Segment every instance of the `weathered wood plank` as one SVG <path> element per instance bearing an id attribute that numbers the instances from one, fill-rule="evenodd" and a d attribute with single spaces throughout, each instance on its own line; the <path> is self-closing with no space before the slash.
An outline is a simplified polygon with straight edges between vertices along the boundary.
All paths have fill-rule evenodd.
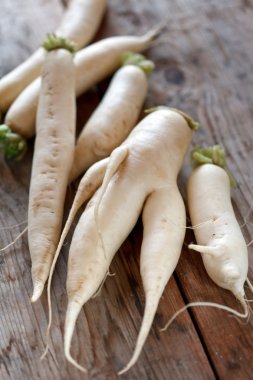
<path id="1" fill-rule="evenodd" d="M 252 113 L 252 28 L 252 2 L 235 0 L 202 2 L 198 0 L 179 0 L 169 3 L 165 0 L 157 2 L 132 0 L 121 2 L 110 0 L 107 14 L 97 38 L 114 34 L 135 33 L 148 30 L 163 17 L 168 17 L 168 34 L 148 53 L 156 62 L 157 70 L 150 78 L 150 92 L 145 106 L 166 104 L 184 109 L 199 120 L 204 128 L 194 137 L 194 142 L 223 143 L 228 152 L 228 163 L 240 186 L 232 194 L 238 217 L 243 220 L 252 204 L 252 174 L 253 136 L 251 127 Z M 112 264 L 111 271 L 116 273 L 114 277 L 108 278 L 99 296 L 85 306 L 78 321 L 73 343 L 73 355 L 90 370 L 86 377 L 65 362 L 62 350 L 62 339 L 66 302 L 65 284 L 67 252 L 70 237 L 59 261 L 53 283 L 54 327 L 52 334 L 52 349 L 44 362 L 40 362 L 47 319 L 47 307 L 45 295 L 36 305 L 31 305 L 29 299 L 31 292 L 30 261 L 26 236 L 1 257 L 0 274 L 1 298 L 0 332 L 0 373 L 2 379 L 117 379 L 116 371 L 124 365 L 132 352 L 141 320 L 144 302 L 138 267 L 138 261 L 141 237 L 141 223 L 136 227 Z M 204 351 L 205 349 L 215 371 L 221 379 L 251 379 L 252 321 L 246 327 L 219 311 L 203 308 L 184 313 L 170 328 L 166 333 L 160 334 L 158 330 L 170 315 L 184 304 L 180 291 L 187 302 L 208 299 L 238 308 L 237 302 L 225 291 L 219 289 L 206 277 L 199 255 L 184 251 L 177 270 L 176 282 L 172 279 L 169 283 L 160 304 L 153 328 L 138 363 L 125 377 L 131 379 L 213 379 L 214 375 Z M 1 50 L 1 75 L 20 62 L 38 45 L 45 33 L 50 11 L 52 15 L 52 26 L 62 11 L 60 2 L 34 2 L 22 0 L 23 12 L 16 14 L 15 0 L 9 2 L 1 0 L 0 11 L 8 12 L 9 25 L 16 25 L 10 31 L 0 24 L 0 42 L 6 51 Z M 32 145 L 23 163 L 8 165 L 0 160 L 0 225 L 12 225 L 26 220 L 32 153 Z M 107 82 L 78 99 L 78 125 L 82 124 L 98 102 Z M 37 23 L 36 13 L 40 19 L 39 36 L 36 31 L 30 38 L 29 43 L 18 48 L 17 41 L 23 41 L 27 33 L 21 26 L 29 24 L 32 31 Z M 0 232 L 1 246 L 13 240 L 23 226 Z M 190 165 L 187 161 L 180 177 L 180 185 L 185 196 L 185 180 L 190 172 Z M 243 230 L 247 239 L 253 236 L 253 227 L 248 223 Z M 67 196 L 66 213 L 69 208 L 74 189 Z M 26 16 L 26 3 L 31 7 L 30 16 Z M 187 242 L 194 237 L 189 233 Z M 15 48 L 8 51 L 10 44 Z M 198 328 L 197 332 L 190 318 Z M 252 212 L 248 217 L 252 222 Z"/>
<path id="2" fill-rule="evenodd" d="M 6 327 L 1 329 L 1 376 L 5 379 L 35 378 L 60 379 L 80 379 L 85 377 L 66 363 L 62 350 L 62 338 L 66 304 L 65 284 L 66 270 L 66 250 L 59 262 L 53 284 L 53 294 L 54 328 L 52 332 L 52 350 L 43 363 L 39 359 L 42 352 L 47 320 L 47 305 L 45 296 L 36 305 L 31 305 L 29 299 L 31 292 L 30 261 L 26 236 L 3 255 L 1 268 L 2 310 L 0 325 Z M 73 354 L 90 369 L 87 378 L 98 379 L 117 378 L 116 372 L 125 364 L 132 352 L 140 324 L 144 301 L 141 289 L 137 258 L 140 248 L 141 226 L 123 247 L 121 253 L 112 266 L 112 271 L 116 271 L 116 276 L 108 279 L 99 297 L 87 305 L 81 315 L 77 325 L 77 332 L 73 344 Z M 185 327 L 177 329 L 172 336 L 159 336 L 158 328 L 167 313 L 166 308 L 170 305 L 171 310 L 175 310 L 183 304 L 175 282 L 171 281 L 169 293 L 165 293 L 156 321 L 155 327 L 151 334 L 141 359 L 135 368 L 126 378 L 169 379 L 187 379 L 190 373 L 198 379 L 213 379 L 213 375 L 195 330 L 188 316 L 184 317 Z M 24 161 L 18 164 L 7 164 L 1 161 L 1 207 L 0 218 L 2 226 L 12 225 L 21 221 L 26 221 L 30 172 L 32 156 L 32 144 L 30 144 L 29 151 Z M 78 125 L 81 126 L 101 97 L 102 84 L 98 89 L 95 88 L 78 100 Z M 6 230 L 1 238 L 1 245 L 8 244 L 23 227 Z M 103 27 L 108 34 L 113 34 L 114 22 L 111 16 L 114 10 L 114 4 L 112 4 Z M 136 29 L 131 27 L 124 13 L 120 17 L 125 29 L 116 28 L 115 33 L 134 33 Z M 141 13 L 141 6 L 135 16 L 132 10 L 133 5 L 129 3 L 127 13 L 138 19 Z M 18 51 L 12 61 L 12 66 L 18 64 L 23 58 Z M 185 345 L 194 347 L 183 356 Z M 67 198 L 70 203 L 73 196 L 70 191 Z M 33 51 L 33 41 L 26 52 Z M 201 368 L 205 368 L 205 375 L 201 374 Z M 42 37 L 38 36 L 34 46 Z M 137 23 L 142 26 L 141 20 Z M 8 70 L 3 68 L 2 73 Z"/>
<path id="3" fill-rule="evenodd" d="M 47 32 L 54 31 L 63 13 L 63 7 L 59 1 L 60 0 L 53 0 L 49 1 L 39 0 L 35 1 L 31 0 L 23 0 L 17 1 L 1 1 L 0 6 L 0 14 L 1 18 L 0 29 L 1 53 L 0 68 L 0 77 L 12 69 L 25 60 L 30 54 L 32 52 L 36 50 L 43 40 Z"/>
<path id="4" fill-rule="evenodd" d="M 195 26 L 188 39 L 188 46 L 184 41 L 185 36 L 178 32 L 176 45 L 178 49 L 174 56 L 175 60 L 180 68 L 184 83 L 175 85 L 170 94 L 170 101 L 176 106 L 181 102 L 182 106 L 192 114 L 195 108 L 196 115 L 204 129 L 194 138 L 196 143 L 203 142 L 208 144 L 219 143 L 225 146 L 228 154 L 228 164 L 238 183 L 238 187 L 232 191 L 233 201 L 238 219 L 242 225 L 245 217 L 249 216 L 248 220 L 252 222 L 252 190 L 253 135 L 251 122 L 253 96 L 251 91 L 253 79 L 253 45 L 251 37 L 253 29 L 252 20 L 253 12 L 252 3 L 235 1 L 227 3 L 223 2 L 202 3 L 201 8 L 197 8 L 197 0 L 185 4 L 191 14 L 192 21 Z M 223 312 L 212 309 L 202 308 L 192 310 L 191 314 L 199 329 L 211 361 L 220 379 L 250 379 L 252 375 L 252 363 L 250 359 L 252 348 L 252 318 L 246 325 L 240 323 Z M 198 254 L 185 251 L 177 269 L 177 278 L 183 292 L 186 302 L 199 301 L 211 301 L 228 305 L 236 309 L 240 309 L 239 304 L 229 292 L 218 288 L 208 279 Z M 243 229 L 246 241 L 250 241 L 253 235 L 252 224 L 248 223 Z M 183 187 L 190 169 L 186 167 L 181 178 Z M 250 255 L 250 279 L 252 279 L 252 255 Z M 188 242 L 193 241 L 193 235 L 188 232 Z M 250 292 L 246 290 L 248 298 L 252 298 Z M 252 253 L 252 247 L 249 247 L 249 253 Z"/>

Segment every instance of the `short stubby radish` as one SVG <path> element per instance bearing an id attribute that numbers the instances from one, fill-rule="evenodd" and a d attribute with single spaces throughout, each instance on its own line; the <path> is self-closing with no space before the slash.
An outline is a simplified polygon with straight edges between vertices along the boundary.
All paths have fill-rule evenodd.
<path id="1" fill-rule="evenodd" d="M 122 62 L 122 54 L 127 51 L 138 52 L 142 51 L 150 47 L 154 39 L 156 39 L 162 29 L 162 25 L 141 36 L 118 36 L 106 38 L 95 43 L 81 50 L 75 54 L 74 61 L 76 69 L 76 96 L 80 95 L 99 82 L 103 79 L 110 75 L 119 68 Z M 17 98 L 9 109 L 5 118 L 5 122 L 14 132 L 19 134 L 25 138 L 29 138 L 33 136 L 35 132 L 35 121 L 38 98 L 41 84 L 39 77 L 28 86 Z"/>
<path id="2" fill-rule="evenodd" d="M 65 196 L 68 182 L 69 173 L 73 162 L 75 137 L 76 108 L 75 101 L 75 70 L 71 53 L 67 48 L 63 49 L 59 47 L 47 53 L 43 68 L 41 93 L 40 93 L 36 125 L 37 134 L 35 144 L 30 187 L 28 214 L 28 239 L 32 265 L 32 277 L 34 289 L 31 301 L 36 301 L 42 293 L 51 265 L 59 239 L 61 229 Z"/>
<path id="3" fill-rule="evenodd" d="M 70 182 L 79 176 L 90 166 L 95 162 L 105 157 L 109 156 L 113 149 L 122 143 L 136 123 L 147 93 L 148 85 L 146 74 L 151 72 L 154 66 L 152 62 L 147 60 L 140 54 L 127 53 L 123 55 L 123 67 L 118 70 L 114 76 L 101 102 L 83 128 L 79 136 L 76 144 L 74 161 L 70 176 Z"/>
<path id="4" fill-rule="evenodd" d="M 56 31 L 56 35 L 69 39 L 75 43 L 76 51 L 91 41 L 99 26 L 106 7 L 106 0 L 72 0 L 66 12 L 60 25 Z M 45 52 L 43 48 L 39 48 L 35 53 L 24 62 L 5 76 L 0 81 L 0 107 L 1 111 L 6 111 L 18 95 L 37 77 L 41 74 L 42 67 L 45 56 Z"/>
<path id="5" fill-rule="evenodd" d="M 138 358 L 151 326 L 161 294 L 175 267 L 180 255 L 185 233 L 185 228 L 176 228 L 174 224 L 185 225 L 185 209 L 183 201 L 176 184 L 178 173 L 191 140 L 192 132 L 190 127 L 196 126 L 190 118 L 176 110 L 168 109 L 157 109 L 142 120 L 132 131 L 122 145 L 113 151 L 108 162 L 104 161 L 102 167 L 105 171 L 102 184 L 88 203 L 75 229 L 69 252 L 67 283 L 68 302 L 65 326 L 65 354 L 67 359 L 80 369 L 84 369 L 70 356 L 70 346 L 76 320 L 83 305 L 94 295 L 106 276 L 111 262 L 115 254 L 135 225 L 143 208 L 144 236 L 141 251 L 141 273 L 143 280 L 146 297 L 146 304 L 143 322 L 134 355 L 126 369 L 133 365 Z M 83 193 L 81 189 L 87 185 L 86 177 L 90 180 L 93 167 L 92 165 L 81 181 L 77 196 L 79 200 L 79 205 L 74 201 L 75 213 L 81 205 Z M 70 216 L 73 220 L 73 209 Z M 98 167 L 99 162 L 93 166 Z"/>
<path id="6" fill-rule="evenodd" d="M 198 147 L 194 150 L 192 155 L 194 160 L 199 166 L 194 170 L 189 179 L 188 184 L 188 202 L 191 221 L 193 225 L 199 226 L 193 230 L 198 244 L 190 244 L 189 248 L 197 251 L 201 253 L 204 265 L 208 274 L 217 285 L 232 292 L 237 299 L 241 302 L 243 307 L 246 308 L 245 301 L 244 284 L 247 279 L 248 269 L 248 255 L 247 246 L 240 228 L 235 216 L 231 201 L 230 188 L 230 184 L 234 181 L 228 173 L 226 169 L 224 152 L 218 145 L 210 148 L 202 149 Z"/>

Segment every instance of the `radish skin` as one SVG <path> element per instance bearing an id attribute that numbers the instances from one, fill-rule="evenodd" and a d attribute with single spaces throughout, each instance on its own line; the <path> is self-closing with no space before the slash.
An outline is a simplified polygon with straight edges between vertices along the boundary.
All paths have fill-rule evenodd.
<path id="1" fill-rule="evenodd" d="M 199 166 L 192 173 L 187 183 L 188 203 L 190 216 L 197 244 L 189 244 L 188 247 L 201 253 L 204 265 L 208 274 L 215 284 L 223 288 L 231 291 L 240 302 L 244 312 L 239 312 L 234 309 L 224 305 L 211 302 L 192 302 L 184 306 L 174 314 L 162 329 L 162 331 L 166 330 L 180 314 L 190 307 L 196 307 L 203 306 L 217 308 L 228 312 L 239 318 L 248 318 L 249 314 L 249 307 L 245 298 L 244 287 L 245 282 L 250 283 L 247 277 L 248 269 L 248 256 L 247 247 L 239 225 L 235 216 L 231 201 L 230 187 L 234 185 L 235 181 L 228 170 L 226 166 L 225 152 L 220 146 L 217 145 L 207 148 L 196 147 L 192 153 L 192 160 L 195 166 Z"/>
<path id="2" fill-rule="evenodd" d="M 3 113 L 7 110 L 20 93 L 36 78 L 40 75 L 42 67 L 43 62 L 45 57 L 45 52 L 43 48 L 39 48 L 24 62 L 0 79 L 0 108 Z"/>
<path id="3" fill-rule="evenodd" d="M 101 23 L 102 18 L 106 10 L 107 0 L 72 0 L 65 14 L 61 23 L 56 32 L 56 34 L 70 40 L 74 42 L 76 51 L 78 50 L 92 41 Z"/>
<path id="4" fill-rule="evenodd" d="M 144 320 L 147 325 L 142 326 L 138 344 L 135 354 L 127 369 L 136 361 L 149 330 L 161 294 L 175 266 L 180 254 L 185 232 L 183 228 L 176 234 L 174 224 L 169 222 L 170 218 L 179 217 L 180 223 L 185 224 L 185 211 L 182 199 L 176 185 L 176 179 L 192 136 L 192 132 L 184 117 L 174 110 L 164 109 L 153 112 L 138 124 L 121 146 L 113 151 L 101 186 L 90 200 L 75 229 L 69 252 L 67 283 L 68 302 L 65 325 L 65 340 L 64 347 L 66 358 L 73 364 L 81 368 L 70 355 L 70 346 L 76 320 L 83 305 L 94 295 L 106 276 L 112 259 L 122 243 L 129 234 L 136 223 L 143 207 L 144 237 L 141 254 L 142 266 L 142 273 L 147 299 Z M 152 274 L 153 283 L 148 283 L 145 271 Z M 167 243 L 175 246 L 168 249 Z M 171 236 L 166 235 L 173 228 Z M 159 262 L 158 267 L 154 266 L 154 262 Z M 170 268 L 164 269 L 169 264 Z"/>
<path id="5" fill-rule="evenodd" d="M 238 300 L 242 301 L 244 298 L 244 284 L 247 278 L 248 268 L 248 254 L 246 244 L 238 223 L 235 216 L 231 202 L 229 178 L 225 170 L 216 165 L 210 164 L 206 164 L 200 166 L 194 170 L 190 177 L 188 184 L 188 197 L 189 209 L 191 220 L 194 225 L 208 221 L 200 229 L 193 230 L 198 244 L 190 244 L 189 248 L 197 251 L 201 253 L 204 265 L 208 274 L 217 285 L 232 292 Z"/>
<path id="6" fill-rule="evenodd" d="M 56 34 L 74 42 L 76 50 L 78 50 L 91 41 L 99 26 L 106 7 L 106 0 L 72 0 L 59 27 L 56 31 Z M 41 74 L 42 67 L 45 56 L 45 52 L 43 48 L 39 48 L 36 52 L 31 55 L 28 59 L 5 76 L 0 81 L 0 108 L 2 112 L 5 112 L 10 106 L 16 98 L 27 86 Z"/>
<path id="7" fill-rule="evenodd" d="M 119 36 L 106 38 L 95 43 L 76 53 L 74 60 L 76 71 L 76 95 L 77 97 L 102 80 L 113 73 L 121 64 L 122 54 L 127 51 L 138 52 L 145 50 L 150 47 L 153 41 L 159 34 L 163 26 L 161 26 L 141 36 Z M 35 132 L 35 121 L 38 98 L 40 90 L 40 78 L 37 78 L 36 81 L 32 82 L 17 98 L 9 109 L 5 118 L 5 122 L 12 130 L 25 138 L 29 138 L 33 136 Z"/>
<path id="8" fill-rule="evenodd" d="M 79 186 L 70 211 L 68 218 L 66 222 L 59 241 L 50 270 L 47 287 L 48 305 L 49 315 L 48 319 L 47 336 L 47 345 L 45 350 L 41 358 L 45 357 L 48 351 L 49 347 L 49 338 L 52 320 L 51 293 L 51 286 L 52 278 L 57 260 L 64 242 L 64 241 L 73 222 L 77 212 L 82 205 L 86 201 L 94 194 L 97 189 L 102 183 L 109 159 L 110 158 L 106 158 L 94 164 L 85 174 L 80 182 Z"/>
<path id="9" fill-rule="evenodd" d="M 105 157 L 109 156 L 113 149 L 122 143 L 136 123 L 142 106 L 146 96 L 148 87 L 147 78 L 142 68 L 136 65 L 127 65 L 119 69 L 114 76 L 106 93 L 102 101 L 92 115 L 84 127 L 78 138 L 75 150 L 74 161 L 70 176 L 70 182 L 77 178 L 81 174 L 90 166 L 95 162 Z"/>
<path id="10" fill-rule="evenodd" d="M 119 372 L 120 375 L 126 372 L 136 363 L 149 332 L 161 297 L 165 287 L 177 264 L 180 256 L 185 235 L 185 229 L 176 227 L 170 220 L 176 220 L 182 224 L 186 223 L 186 216 L 184 203 L 176 185 L 176 180 L 170 186 L 158 190 L 151 194 L 148 198 L 143 211 L 143 216 L 144 234 L 141 249 L 140 264 L 141 276 L 143 283 L 145 296 L 146 300 L 143 320 L 133 355 L 126 367 Z"/>
<path id="11" fill-rule="evenodd" d="M 37 134 L 35 144 L 30 187 L 28 213 L 28 240 L 32 263 L 32 277 L 34 289 L 32 299 L 33 303 L 39 298 L 42 292 L 49 273 L 50 268 L 59 239 L 62 223 L 63 209 L 69 174 L 73 161 L 75 133 L 75 118 L 76 114 L 75 103 L 75 71 L 71 52 L 64 49 L 59 49 L 47 53 L 42 74 L 42 87 L 39 102 L 36 126 Z"/>

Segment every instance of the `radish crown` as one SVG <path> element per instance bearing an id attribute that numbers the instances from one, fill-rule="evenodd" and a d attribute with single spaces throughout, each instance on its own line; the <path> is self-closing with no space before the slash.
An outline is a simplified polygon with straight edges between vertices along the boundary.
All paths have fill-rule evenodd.
<path id="1" fill-rule="evenodd" d="M 154 70 L 155 66 L 153 62 L 150 60 L 146 59 L 146 58 L 144 55 L 131 52 L 126 52 L 122 54 L 122 66 L 130 65 L 134 65 L 137 66 L 144 71 L 145 74 L 149 74 L 150 73 Z"/>
<path id="2" fill-rule="evenodd" d="M 14 160 L 18 161 L 19 160 L 23 157 L 27 149 L 27 144 L 25 140 L 19 135 L 15 133 L 13 133 L 9 127 L 7 125 L 3 124 L 4 125 L 0 125 L 0 152 L 2 152 L 3 153 L 6 160 Z"/>
<path id="3" fill-rule="evenodd" d="M 76 49 L 75 48 L 75 43 L 68 39 L 63 38 L 58 36 L 54 33 L 48 33 L 46 38 L 42 44 L 42 47 L 49 52 L 50 51 L 58 49 L 65 49 L 69 51 L 70 53 L 74 53 Z"/>
<path id="4" fill-rule="evenodd" d="M 198 145 L 192 150 L 191 155 L 191 160 L 194 167 L 196 167 L 205 164 L 213 164 L 218 166 L 224 169 L 226 172 L 229 178 L 231 187 L 235 187 L 236 186 L 236 182 L 234 178 L 230 172 L 227 167 L 225 150 L 219 145 L 210 146 L 210 147 L 203 148 Z"/>
<path id="5" fill-rule="evenodd" d="M 172 107 L 162 106 L 156 106 L 158 107 L 153 107 L 145 110 L 144 112 L 148 114 L 149 113 L 164 109 L 170 110 L 176 112 L 182 116 L 186 121 L 188 125 L 190 128 L 191 129 L 196 131 L 197 130 L 200 128 L 200 124 L 194 120 L 186 113 L 178 109 Z"/>

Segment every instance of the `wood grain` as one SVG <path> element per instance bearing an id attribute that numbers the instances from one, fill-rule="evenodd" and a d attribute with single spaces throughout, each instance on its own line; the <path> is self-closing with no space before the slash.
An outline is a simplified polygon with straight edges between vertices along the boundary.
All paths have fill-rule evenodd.
<path id="1" fill-rule="evenodd" d="M 150 87 L 145 107 L 164 104 L 183 109 L 201 122 L 202 130 L 194 136 L 194 143 L 220 143 L 227 149 L 229 166 L 239 184 L 232 194 L 236 214 L 241 224 L 247 221 L 243 229 L 246 240 L 250 241 L 253 236 L 252 190 L 253 134 L 252 130 L 253 102 L 252 86 L 253 82 L 253 2 L 248 0 L 211 0 L 207 2 L 196 0 L 156 1 L 133 0 L 123 1 L 110 0 L 106 15 L 96 38 L 119 34 L 137 34 L 148 30 L 163 18 L 168 17 L 167 31 L 149 51 L 149 57 L 156 62 L 156 70 L 150 77 Z M 117 372 L 131 356 L 143 314 L 144 298 L 139 271 L 139 255 L 142 236 L 142 226 L 140 220 L 112 262 L 111 271 L 116 275 L 108 277 L 99 295 L 84 306 L 77 323 L 72 350 L 73 356 L 88 369 L 88 375 L 83 375 L 65 361 L 62 348 L 65 311 L 67 301 L 65 288 L 67 255 L 71 234 L 68 238 L 57 266 L 52 289 L 54 323 L 50 352 L 44 361 L 40 361 L 44 346 L 47 317 L 47 302 L 45 294 L 34 306 L 30 302 L 31 291 L 30 260 L 26 235 L 0 257 L 0 378 L 4 380 L 47 379 L 65 380 L 70 379 L 118 379 Z M 219 302 L 240 309 L 239 305 L 228 292 L 217 287 L 207 277 L 199 255 L 187 250 L 187 244 L 195 238 L 188 230 L 184 249 L 175 276 L 170 280 L 162 298 L 152 329 L 138 363 L 124 378 L 129 379 L 198 379 L 251 379 L 253 367 L 251 358 L 253 335 L 252 320 L 243 325 L 224 312 L 213 309 L 197 308 L 184 312 L 165 333 L 160 333 L 159 329 L 175 311 L 188 302 L 200 300 Z M 0 6 L 1 21 L 0 26 L 0 76 L 9 71 L 36 49 L 46 32 L 55 28 L 62 14 L 65 1 L 2 0 Z M 0 245 L 4 246 L 14 239 L 26 225 L 29 186 L 33 145 L 31 140 L 28 153 L 21 163 L 7 163 L 0 159 Z M 107 79 L 78 99 L 78 123 L 79 130 L 99 101 L 108 84 Z M 191 170 L 188 158 L 179 179 L 180 188 L 185 198 L 185 185 Z M 68 190 L 65 213 L 68 213 L 75 190 L 74 186 Z M 252 247 L 249 247 L 250 261 L 249 278 L 253 280 Z M 5 229 L 21 222 L 24 224 Z M 253 297 L 247 289 L 248 299 Z"/>

